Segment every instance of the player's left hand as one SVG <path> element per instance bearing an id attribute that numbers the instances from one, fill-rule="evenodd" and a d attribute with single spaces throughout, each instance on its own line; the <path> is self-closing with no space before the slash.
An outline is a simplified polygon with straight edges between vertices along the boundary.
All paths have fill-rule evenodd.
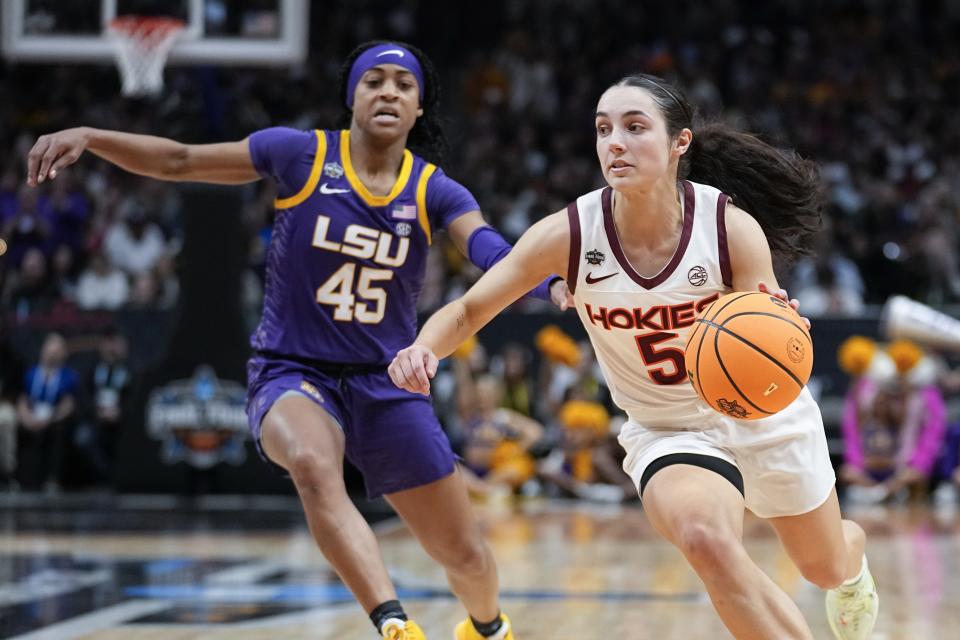
<path id="1" fill-rule="evenodd" d="M 777 289 L 771 289 L 763 282 L 758 283 L 758 291 L 772 295 L 788 303 L 793 309 L 799 313 L 799 300 L 789 298 L 786 290 L 781 288 Z M 808 318 L 801 316 L 808 330 L 811 328 L 811 323 Z"/>
<path id="2" fill-rule="evenodd" d="M 570 291 L 565 279 L 558 279 L 550 285 L 550 294 L 552 302 L 561 310 L 565 310 L 574 306 L 574 302 L 573 295 Z"/>
<path id="3" fill-rule="evenodd" d="M 428 396 L 430 392 L 430 379 L 436 375 L 439 362 L 432 350 L 422 345 L 414 344 L 399 351 L 387 369 L 391 379 L 398 388 Z"/>

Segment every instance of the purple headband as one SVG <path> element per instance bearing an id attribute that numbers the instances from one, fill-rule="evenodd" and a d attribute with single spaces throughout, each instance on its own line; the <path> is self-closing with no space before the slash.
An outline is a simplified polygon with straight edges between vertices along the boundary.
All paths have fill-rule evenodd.
<path id="1" fill-rule="evenodd" d="M 409 50 L 395 43 L 385 43 L 371 47 L 363 52 L 352 65 L 348 78 L 346 101 L 347 107 L 352 109 L 356 87 L 364 73 L 371 68 L 380 64 L 396 64 L 410 71 L 416 78 L 420 91 L 420 106 L 422 106 L 425 87 L 422 70 L 418 59 Z"/>

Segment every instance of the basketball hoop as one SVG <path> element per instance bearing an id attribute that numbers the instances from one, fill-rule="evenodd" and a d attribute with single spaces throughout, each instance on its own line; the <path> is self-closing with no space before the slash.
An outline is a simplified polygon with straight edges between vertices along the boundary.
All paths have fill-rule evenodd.
<path id="1" fill-rule="evenodd" d="M 185 25 L 184 21 L 167 17 L 123 16 L 111 20 L 108 26 L 108 32 L 114 44 L 114 53 L 122 79 L 122 93 L 127 97 L 155 95 L 163 88 L 163 69 L 169 53 L 179 35 L 183 32 Z"/>

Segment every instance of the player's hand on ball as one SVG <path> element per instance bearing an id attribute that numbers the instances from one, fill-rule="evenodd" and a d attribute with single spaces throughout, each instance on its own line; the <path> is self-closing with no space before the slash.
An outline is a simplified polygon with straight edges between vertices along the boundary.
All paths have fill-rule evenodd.
<path id="1" fill-rule="evenodd" d="M 388 374 L 396 386 L 411 392 L 429 395 L 430 391 L 430 379 L 436 375 L 439 362 L 435 354 L 425 346 L 415 344 L 398 352 L 388 369 Z"/>
<path id="2" fill-rule="evenodd" d="M 78 127 L 40 136 L 28 154 L 27 185 L 36 186 L 46 180 L 55 178 L 59 170 L 77 161 L 87 147 L 89 139 L 88 128 Z"/>
<path id="3" fill-rule="evenodd" d="M 761 292 L 770 294 L 788 303 L 793 309 L 799 313 L 799 301 L 796 299 L 789 299 L 786 289 L 771 289 L 763 282 L 758 283 L 758 290 Z M 808 318 L 801 316 L 808 330 L 811 328 L 811 323 Z"/>

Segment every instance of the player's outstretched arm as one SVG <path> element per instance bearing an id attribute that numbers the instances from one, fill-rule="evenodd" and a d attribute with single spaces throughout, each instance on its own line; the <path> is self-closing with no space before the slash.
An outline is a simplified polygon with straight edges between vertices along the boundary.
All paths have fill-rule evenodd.
<path id="1" fill-rule="evenodd" d="M 479 209 L 465 213 L 457 218 L 448 226 L 449 237 L 462 254 L 482 270 L 486 271 L 509 253 L 512 247 L 497 230 L 487 224 Z M 553 302 L 561 311 L 572 306 L 572 298 L 567 283 L 560 277 L 551 274 L 528 293 L 533 297 Z"/>
<path id="2" fill-rule="evenodd" d="M 552 273 L 565 273 L 567 269 L 570 240 L 569 224 L 565 210 L 547 217 L 532 226 L 519 240 L 512 250 L 480 278 L 463 297 L 444 306 L 427 321 L 413 345 L 400 351 L 389 367 L 388 372 L 397 386 L 413 392 L 429 394 L 430 380 L 436 373 L 439 358 L 446 357 L 466 339 L 477 332 L 502 310 Z"/>
<path id="3" fill-rule="evenodd" d="M 27 183 L 32 187 L 56 176 L 59 171 L 77 161 L 86 150 L 132 173 L 169 181 L 193 181 L 226 184 L 239 184 L 254 181 L 260 178 L 253 165 L 247 140 L 234 142 L 199 145 L 188 145 L 167 138 L 83 127 L 78 127 L 40 136 L 28 155 Z"/>

